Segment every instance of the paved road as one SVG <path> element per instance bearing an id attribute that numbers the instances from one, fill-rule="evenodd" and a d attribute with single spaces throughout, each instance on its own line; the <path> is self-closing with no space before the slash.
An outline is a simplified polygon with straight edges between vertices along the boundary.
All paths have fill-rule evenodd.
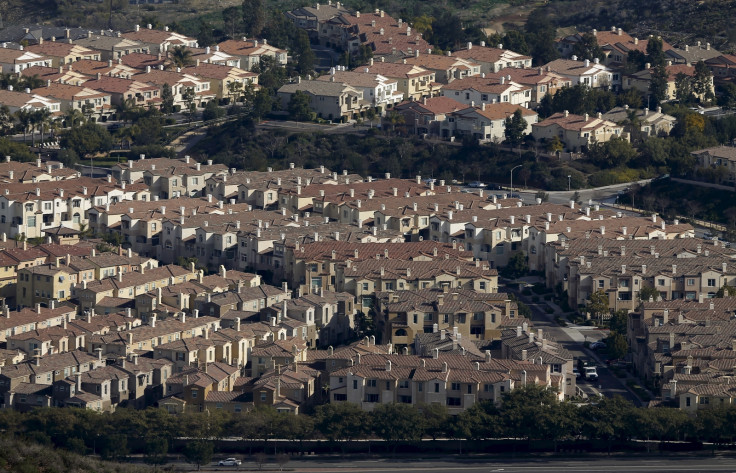
<path id="1" fill-rule="evenodd" d="M 614 203 L 619 191 L 622 191 L 636 183 L 623 183 L 619 184 L 589 189 L 582 189 L 578 190 L 580 201 L 586 203 L 589 199 L 599 203 Z M 549 202 L 560 204 L 568 204 L 575 192 L 576 191 L 548 191 L 549 198 Z M 534 203 L 536 191 L 517 191 L 525 203 Z M 651 180 L 638 181 L 642 186 Z"/>
<path id="2" fill-rule="evenodd" d="M 369 473 L 373 472 L 388 473 L 421 472 L 504 473 L 557 472 L 561 473 L 580 472 L 642 473 L 655 472 L 736 472 L 736 460 L 724 457 L 651 457 L 643 458 L 597 457 L 581 459 L 525 459 L 521 460 L 507 459 L 474 459 L 470 457 L 453 457 L 445 460 L 423 459 L 405 460 L 401 459 L 341 460 L 318 459 L 310 460 L 294 460 L 285 465 L 286 470 L 296 472 L 354 472 Z M 257 464 L 245 462 L 237 471 L 257 470 Z M 236 471 L 235 468 L 204 467 L 201 471 Z M 276 463 L 263 465 L 269 470 L 278 469 Z"/>
<path id="3" fill-rule="evenodd" d="M 526 297 L 520 295 L 518 291 L 507 286 L 499 287 L 499 292 L 511 292 L 515 294 L 527 303 L 532 311 L 532 320 L 536 329 L 541 328 L 545 334 L 558 343 L 572 354 L 576 364 L 578 359 L 586 360 L 596 364 L 599 380 L 594 383 L 579 379 L 577 385 L 590 397 L 595 397 L 601 394 L 608 397 L 621 396 L 639 406 L 639 400 L 626 389 L 620 380 L 614 376 L 606 366 L 597 362 L 583 346 L 584 341 L 598 341 L 608 335 L 605 331 L 590 326 L 575 326 L 561 327 L 553 320 L 552 316 L 544 311 L 545 305 L 527 302 Z"/>

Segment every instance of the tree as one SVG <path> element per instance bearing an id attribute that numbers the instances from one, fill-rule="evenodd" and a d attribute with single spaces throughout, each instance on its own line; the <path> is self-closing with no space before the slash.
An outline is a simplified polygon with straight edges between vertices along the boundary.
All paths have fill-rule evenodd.
<path id="1" fill-rule="evenodd" d="M 530 53 L 534 60 L 534 65 L 540 65 L 545 64 L 559 57 L 559 53 L 555 46 L 556 29 L 548 15 L 541 11 L 534 11 L 529 16 L 524 28 L 526 35 L 526 41 L 529 45 Z"/>
<path id="2" fill-rule="evenodd" d="M 23 142 L 26 143 L 26 139 L 28 131 L 32 131 L 33 127 L 33 111 L 29 109 L 20 109 L 14 113 L 17 119 L 20 127 L 23 134 Z"/>
<path id="3" fill-rule="evenodd" d="M 590 295 L 590 300 L 586 307 L 586 310 L 591 318 L 598 320 L 599 324 L 602 324 L 604 317 L 608 316 L 610 313 L 608 296 L 606 292 L 602 290 L 598 290 Z"/>
<path id="4" fill-rule="evenodd" d="M 514 279 L 528 274 L 529 269 L 526 256 L 522 251 L 519 251 L 510 258 L 506 266 L 501 269 L 500 274 L 505 278 L 510 279 Z"/>
<path id="5" fill-rule="evenodd" d="M 241 30 L 243 14 L 240 6 L 232 6 L 225 8 L 222 12 L 223 25 L 230 38 L 234 39 Z"/>
<path id="6" fill-rule="evenodd" d="M 656 68 L 660 67 L 664 67 L 666 63 L 664 54 L 663 49 L 663 40 L 659 37 L 650 37 L 647 44 L 646 51 L 646 60 L 652 67 Z"/>
<path id="7" fill-rule="evenodd" d="M 61 143 L 63 147 L 71 149 L 81 157 L 86 157 L 101 152 L 108 152 L 112 147 L 112 137 L 106 128 L 93 123 L 87 123 L 82 126 L 70 129 L 63 134 Z"/>
<path id="8" fill-rule="evenodd" d="M 712 87 L 712 73 L 702 60 L 696 63 L 694 73 L 692 80 L 692 90 L 699 100 L 706 102 L 710 102 L 715 98 Z"/>
<path id="9" fill-rule="evenodd" d="M 196 116 L 196 103 L 195 105 L 196 93 L 192 87 L 187 87 L 182 95 L 182 99 L 185 104 L 185 113 L 190 124 Z"/>
<path id="10" fill-rule="evenodd" d="M 243 0 L 242 6 L 243 24 L 243 28 L 246 34 L 250 37 L 258 37 L 265 26 L 266 18 L 266 12 L 263 0 Z"/>
<path id="11" fill-rule="evenodd" d="M 535 195 L 535 199 L 541 199 L 541 202 L 548 202 L 549 200 L 549 194 L 543 191 L 538 191 Z"/>
<path id="12" fill-rule="evenodd" d="M 621 137 L 614 137 L 603 143 L 596 143 L 591 146 L 588 153 L 590 161 L 604 168 L 613 168 L 626 165 L 631 160 L 636 157 L 637 153 L 629 141 Z"/>
<path id="13" fill-rule="evenodd" d="M 598 44 L 596 36 L 589 32 L 581 34 L 579 40 L 573 47 L 572 54 L 577 56 L 581 61 L 586 59 L 592 61 L 595 59 L 603 60 L 605 56 L 602 49 Z"/>
<path id="14" fill-rule="evenodd" d="M 263 88 L 259 88 L 258 90 L 251 93 L 253 89 L 251 86 L 250 88 L 246 88 L 246 101 L 250 106 L 251 115 L 257 122 L 266 115 L 271 112 L 273 105 L 273 100 L 267 89 Z"/>
<path id="15" fill-rule="evenodd" d="M 725 281 L 723 285 L 716 293 L 716 297 L 718 298 L 722 298 L 726 296 L 731 297 L 732 297 L 736 296 L 736 287 L 729 286 Z"/>
<path id="16" fill-rule="evenodd" d="M 527 126 L 528 125 L 522 114 L 521 109 L 517 109 L 512 116 L 506 118 L 504 125 L 504 132 L 506 140 L 511 146 L 515 146 L 520 145 L 523 140 Z"/>
<path id="17" fill-rule="evenodd" d="M 161 107 L 161 112 L 167 115 L 173 113 L 174 109 L 174 98 L 171 87 L 167 82 L 162 86 L 161 97 L 162 102 Z"/>
<path id="18" fill-rule="evenodd" d="M 311 47 L 308 35 L 305 31 L 300 29 L 297 33 L 297 38 L 293 50 L 293 54 L 296 64 L 295 70 L 300 75 L 305 75 L 313 72 L 316 59 L 316 57 Z"/>
<path id="19" fill-rule="evenodd" d="M 34 116 L 37 128 L 39 129 L 41 136 L 41 141 L 43 144 L 45 132 L 50 126 L 52 121 L 51 113 L 48 109 L 45 108 L 34 111 L 35 115 Z"/>
<path id="20" fill-rule="evenodd" d="M 639 292 L 639 300 L 642 302 L 646 302 L 651 300 L 656 301 L 660 297 L 660 293 L 653 286 L 649 285 L 642 285 L 642 286 Z"/>
<path id="21" fill-rule="evenodd" d="M 690 102 L 695 98 L 693 92 L 692 81 L 691 77 L 686 74 L 682 73 L 678 73 L 675 77 L 675 94 L 677 99 L 681 102 L 686 104 Z"/>
<path id="22" fill-rule="evenodd" d="M 556 153 L 560 152 L 564 149 L 564 145 L 557 135 L 555 135 L 552 139 L 548 141 L 547 145 L 547 149 L 549 152 Z"/>
<path id="23" fill-rule="evenodd" d="M 667 99 L 668 93 L 667 95 L 669 75 L 663 62 L 662 64 L 655 66 L 651 71 L 651 77 L 649 87 L 649 93 L 654 102 L 655 106 Z"/>
<path id="24" fill-rule="evenodd" d="M 189 66 L 193 64 L 192 53 L 190 49 L 185 46 L 176 46 L 169 51 L 169 58 L 174 66 L 178 68 L 183 68 Z"/>
<path id="25" fill-rule="evenodd" d="M 156 435 L 152 435 L 146 438 L 145 445 L 144 459 L 146 463 L 156 466 L 166 462 L 166 456 L 168 452 L 168 443 L 166 438 Z"/>
<path id="26" fill-rule="evenodd" d="M 371 428 L 374 434 L 387 442 L 392 443 L 403 440 L 420 440 L 422 432 L 422 418 L 417 410 L 413 406 L 401 403 L 381 403 L 371 412 Z"/>
<path id="27" fill-rule="evenodd" d="M 405 124 L 405 116 L 397 111 L 393 110 L 393 111 L 389 112 L 386 117 L 387 121 L 391 124 L 392 131 L 396 132 L 397 125 Z"/>
<path id="28" fill-rule="evenodd" d="M 0 105 L 0 135 L 6 135 L 12 130 L 14 123 L 13 115 L 11 113 L 7 105 Z"/>
<path id="29" fill-rule="evenodd" d="M 291 118 L 298 121 L 311 121 L 314 115 L 311 109 L 310 97 L 307 93 L 297 90 L 292 96 L 288 104 L 288 111 Z"/>
<path id="30" fill-rule="evenodd" d="M 185 457 L 189 463 L 195 464 L 198 470 L 200 470 L 201 465 L 210 463 L 214 452 L 214 447 L 211 442 L 204 440 L 193 440 L 195 441 L 190 441 L 185 445 L 184 452 Z"/>
<path id="31" fill-rule="evenodd" d="M 615 333 L 608 337 L 607 343 L 607 347 L 608 351 L 612 358 L 617 359 L 621 359 L 625 357 L 628 352 L 629 347 L 627 342 L 625 336 L 620 333 Z"/>
<path id="32" fill-rule="evenodd" d="M 366 110 L 365 114 L 365 118 L 369 120 L 370 128 L 372 128 L 372 124 L 375 119 L 377 115 L 375 110 L 372 106 Z"/>
<path id="33" fill-rule="evenodd" d="M 218 106 L 213 99 L 206 105 L 202 113 L 202 120 L 207 121 L 223 117 L 225 114 L 225 110 Z"/>
<path id="34" fill-rule="evenodd" d="M 423 418 L 423 427 L 424 433 L 432 437 L 433 441 L 440 436 L 444 436 L 448 434 L 450 430 L 450 418 L 448 408 L 441 404 L 432 403 L 430 404 L 421 404 L 417 406 Z"/>
<path id="35" fill-rule="evenodd" d="M 332 442 L 344 440 L 349 441 L 356 438 L 360 438 L 363 434 L 367 432 L 368 422 L 368 415 L 358 405 L 345 402 L 339 402 L 317 406 L 315 414 L 316 421 L 315 426 L 319 432 Z"/>
<path id="36" fill-rule="evenodd" d="M 628 311 L 624 309 L 613 312 L 608 324 L 611 333 L 618 333 L 624 335 L 627 333 L 628 319 Z"/>

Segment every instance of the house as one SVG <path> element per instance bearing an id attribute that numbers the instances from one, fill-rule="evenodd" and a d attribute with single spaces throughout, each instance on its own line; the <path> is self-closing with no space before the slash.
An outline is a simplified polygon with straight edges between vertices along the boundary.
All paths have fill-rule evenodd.
<path id="1" fill-rule="evenodd" d="M 210 90 L 210 82 L 180 71 L 168 71 L 151 69 L 147 67 L 145 72 L 133 75 L 131 79 L 144 83 L 152 85 L 160 89 L 167 85 L 171 88 L 171 92 L 174 99 L 174 104 L 186 109 L 187 103 L 184 99 L 185 94 L 190 90 L 194 92 L 193 102 L 196 106 L 201 107 L 211 100 L 215 98 L 215 93 Z"/>
<path id="2" fill-rule="evenodd" d="M 403 93 L 398 90 L 398 81 L 394 79 L 390 79 L 379 74 L 367 72 L 364 70 L 357 69 L 353 71 L 347 71 L 341 65 L 330 69 L 330 74 L 321 76 L 316 80 L 323 81 L 331 81 L 340 82 L 348 85 L 363 92 L 363 100 L 372 106 L 384 112 L 403 100 Z"/>
<path id="3" fill-rule="evenodd" d="M 39 43 L 28 46 L 27 50 L 34 53 L 51 59 L 50 66 L 56 68 L 81 60 L 100 60 L 100 53 L 77 44 L 69 43 L 68 42 L 44 41 L 43 38 L 39 38 Z"/>
<path id="4" fill-rule="evenodd" d="M 440 135 L 444 138 L 470 136 L 482 143 L 487 142 L 501 142 L 505 140 L 505 121 L 520 109 L 527 126 L 523 134 L 530 134 L 532 130 L 532 125 L 537 123 L 538 117 L 537 113 L 528 109 L 506 103 L 498 103 L 487 105 L 483 103 L 478 107 L 469 107 L 449 113 L 440 125 L 441 131 Z"/>
<path id="5" fill-rule="evenodd" d="M 736 75 L 736 55 L 730 54 L 723 54 L 721 55 L 704 61 L 713 74 L 715 80 L 729 80 L 732 76 Z"/>
<path id="6" fill-rule="evenodd" d="M 643 138 L 652 136 L 669 135 L 676 122 L 676 118 L 672 116 L 662 113 L 662 108 L 658 106 L 656 110 L 651 111 L 647 108 L 641 109 L 629 110 L 628 104 L 621 107 L 615 107 L 603 115 L 603 119 L 611 121 L 620 124 L 624 124 L 625 131 L 635 136 L 638 136 Z M 638 122 L 638 126 L 635 130 L 632 122 Z"/>
<path id="7" fill-rule="evenodd" d="M 125 55 L 133 53 L 150 53 L 150 48 L 141 42 L 117 36 L 95 35 L 90 33 L 86 37 L 75 40 L 74 43 L 100 52 L 100 60 L 105 61 L 111 60 L 115 61 Z"/>
<path id="8" fill-rule="evenodd" d="M 532 108 L 539 104 L 545 95 L 554 95 L 563 87 L 571 85 L 571 81 L 556 73 L 541 67 L 535 69 L 506 67 L 494 73 L 486 73 L 486 77 L 499 79 L 503 76 L 508 81 L 521 85 L 522 87 L 531 89 L 531 95 L 529 105 Z"/>
<path id="9" fill-rule="evenodd" d="M 35 89 L 31 92 L 40 96 L 58 100 L 60 104 L 61 111 L 66 112 L 73 110 L 78 110 L 86 116 L 94 117 L 97 121 L 101 121 L 112 113 L 112 99 L 110 94 L 91 89 L 87 87 L 48 82 L 46 86 Z"/>
<path id="10" fill-rule="evenodd" d="M 277 95 L 283 109 L 287 109 L 289 103 L 293 95 L 298 91 L 308 96 L 310 100 L 310 108 L 318 117 L 330 120 L 347 120 L 355 118 L 365 107 L 363 94 L 362 90 L 340 82 L 312 80 L 302 80 L 298 78 L 297 82 L 284 85 L 278 91 Z"/>
<path id="11" fill-rule="evenodd" d="M 538 141 L 544 140 L 548 141 L 556 137 L 560 139 L 568 150 L 579 150 L 586 149 L 591 145 L 597 143 L 603 143 L 615 137 L 624 139 L 628 141 L 628 135 L 623 132 L 623 126 L 604 119 L 600 113 L 595 117 L 590 117 L 587 113 L 583 116 L 570 114 L 566 111 L 562 113 L 556 113 L 542 121 L 532 125 L 532 136 Z"/>
<path id="12" fill-rule="evenodd" d="M 218 44 L 219 50 L 240 59 L 240 68 L 247 71 L 252 70 L 254 66 L 260 64 L 262 58 L 267 57 L 272 58 L 276 64 L 283 66 L 287 65 L 288 54 L 285 50 L 269 45 L 266 39 L 248 39 L 244 37 L 239 40 L 227 40 Z"/>
<path id="13" fill-rule="evenodd" d="M 684 76 L 692 79 L 695 75 L 695 67 L 689 64 L 672 64 L 669 62 L 665 68 L 667 75 L 667 88 L 665 94 L 665 100 L 671 100 L 677 98 L 677 80 L 679 76 Z M 644 93 L 648 93 L 649 87 L 654 71 L 647 63 L 647 67 L 643 70 L 626 77 L 623 85 L 624 89 L 634 88 Z M 714 92 L 713 77 L 708 77 L 707 90 L 698 96 L 699 99 L 704 100 L 707 94 Z"/>
<path id="14" fill-rule="evenodd" d="M 258 75 L 241 69 L 236 66 L 222 65 L 214 63 L 205 63 L 199 62 L 197 66 L 184 68 L 183 72 L 198 78 L 209 81 L 209 90 L 216 95 L 218 99 L 230 97 L 237 101 L 248 85 L 258 86 Z"/>
<path id="15" fill-rule="evenodd" d="M 439 95 L 442 88 L 441 84 L 436 82 L 434 73 L 421 67 L 409 64 L 384 62 L 371 59 L 368 66 L 363 66 L 354 70 L 361 71 L 373 74 L 378 74 L 389 79 L 397 81 L 397 90 L 402 93 L 405 100 L 412 100 L 416 101 L 426 98 L 430 98 Z"/>
<path id="16" fill-rule="evenodd" d="M 50 264 L 25 268 L 18 271 L 18 279 L 16 297 L 17 304 L 28 307 L 41 303 L 50 306 L 52 300 L 63 301 L 69 300 L 72 296 L 72 284 L 77 275 L 65 265 Z"/>
<path id="17" fill-rule="evenodd" d="M 502 44 L 498 44 L 496 48 L 486 46 L 485 42 L 481 41 L 479 45 L 475 45 L 471 42 L 466 43 L 465 48 L 453 51 L 452 54 L 455 57 L 472 60 L 480 65 L 480 72 L 487 74 L 496 73 L 505 68 L 529 69 L 532 64 L 532 58 L 504 48 Z"/>
<path id="18" fill-rule="evenodd" d="M 414 56 L 408 58 L 404 60 L 406 64 L 416 65 L 432 72 L 435 74 L 435 79 L 442 84 L 446 84 L 458 79 L 480 75 L 481 73 L 481 66 L 472 60 L 454 56 L 451 53 L 447 55 L 421 54 L 419 50 L 415 50 Z"/>
<path id="19" fill-rule="evenodd" d="M 678 48 L 673 47 L 665 51 L 665 58 L 676 64 L 695 64 L 701 61 L 707 61 L 723 55 L 721 52 L 712 47 L 710 43 L 702 44 L 700 40 L 694 45 L 685 45 Z"/>
<path id="20" fill-rule="evenodd" d="M 465 107 L 462 103 L 449 97 L 438 96 L 440 97 L 423 98 L 418 101 L 405 101 L 395 106 L 395 111 L 404 117 L 404 125 L 409 132 L 420 135 L 425 134 L 436 136 L 440 136 L 441 130 L 441 125 L 450 114 Z"/>
<path id="21" fill-rule="evenodd" d="M 213 47 L 197 48 L 190 49 L 192 53 L 191 59 L 196 63 L 202 64 L 203 63 L 219 65 L 237 68 L 240 69 L 240 58 L 221 51 L 218 45 Z"/>
<path id="22" fill-rule="evenodd" d="M 293 22 L 296 27 L 306 30 L 310 38 L 317 41 L 326 35 L 326 31 L 321 33 L 321 28 L 328 21 L 336 17 L 349 14 L 349 10 L 339 2 L 333 3 L 332 0 L 328 0 L 328 4 L 320 4 L 318 3 L 313 6 L 304 6 L 284 13 L 287 18 Z"/>
<path id="23" fill-rule="evenodd" d="M 726 146 L 718 146 L 694 151 L 690 154 L 697 159 L 697 165 L 699 169 L 714 171 L 716 176 L 720 176 L 721 182 L 736 186 L 736 147 Z"/>
<path id="24" fill-rule="evenodd" d="M 339 43 L 333 40 L 334 43 L 346 50 L 356 53 L 363 47 L 370 48 L 374 56 L 388 56 L 398 52 L 412 56 L 417 50 L 429 52 L 431 47 L 427 41 L 422 38 L 422 34 L 413 31 L 411 27 L 400 19 L 396 20 L 382 10 L 377 9 L 372 13 L 366 13 L 344 14 L 327 21 L 325 25 L 335 27 L 333 31 L 339 34 Z"/>
<path id="25" fill-rule="evenodd" d="M 145 28 L 141 28 L 140 25 L 136 25 L 133 31 L 122 33 L 122 37 L 139 43 L 145 46 L 148 50 L 150 54 L 165 54 L 171 51 L 175 47 L 180 46 L 194 48 L 198 47 L 196 39 L 171 31 L 166 27 L 162 30 L 153 29 L 150 24 Z"/>
<path id="26" fill-rule="evenodd" d="M 523 86 L 508 79 L 508 75 L 497 78 L 485 77 L 484 74 L 454 81 L 447 85 L 443 86 L 443 95 L 467 105 L 502 103 L 507 103 L 528 108 L 531 101 L 531 87 Z"/>
<path id="27" fill-rule="evenodd" d="M 66 67 L 60 66 L 57 68 L 42 66 L 35 66 L 24 69 L 20 74 L 24 77 L 37 77 L 45 83 L 49 81 L 79 86 L 86 81 L 89 80 L 89 77 Z"/>
<path id="28" fill-rule="evenodd" d="M 6 74 L 10 73 L 19 74 L 25 69 L 36 66 L 51 67 L 52 59 L 42 55 L 24 49 L 21 45 L 20 49 L 0 48 L 0 64 L 1 72 Z"/>
<path id="29" fill-rule="evenodd" d="M 120 58 L 114 61 L 111 59 L 104 61 L 82 59 L 65 67 L 70 71 L 74 71 L 85 75 L 89 79 L 98 79 L 102 76 L 118 77 L 123 78 L 129 78 L 138 71 L 124 64 Z"/>
<path id="30" fill-rule="evenodd" d="M 59 326 L 63 327 L 64 321 L 71 322 L 76 318 L 77 307 L 73 305 L 66 303 L 47 307 L 38 305 L 33 308 L 27 308 L 16 311 L 10 311 L 7 305 L 3 307 L 2 317 L 0 317 L 0 341 L 6 342 L 9 337 L 35 330 L 41 330 L 50 327 Z"/>
<path id="31" fill-rule="evenodd" d="M 579 62 L 577 56 L 572 55 L 571 59 L 556 59 L 542 66 L 546 70 L 556 73 L 570 81 L 573 86 L 580 84 L 593 88 L 601 87 L 606 88 L 616 87 L 621 85 L 621 79 L 618 72 L 613 72 L 606 66 L 601 64 L 597 57 L 592 61 L 586 59 Z"/>
<path id="32" fill-rule="evenodd" d="M 37 111 L 42 110 L 46 110 L 53 114 L 58 115 L 61 110 L 61 105 L 58 100 L 33 93 L 27 88 L 25 92 L 13 91 L 12 85 L 6 90 L 0 90 L 0 103 L 8 107 L 9 111 L 12 113 L 22 110 Z"/>
<path id="33" fill-rule="evenodd" d="M 85 83 L 85 87 L 110 94 L 112 104 L 119 106 L 125 101 L 132 101 L 135 105 L 140 106 L 158 105 L 161 101 L 160 92 L 160 88 L 156 86 L 136 80 L 106 76 L 102 76 L 97 79 L 91 80 Z"/>

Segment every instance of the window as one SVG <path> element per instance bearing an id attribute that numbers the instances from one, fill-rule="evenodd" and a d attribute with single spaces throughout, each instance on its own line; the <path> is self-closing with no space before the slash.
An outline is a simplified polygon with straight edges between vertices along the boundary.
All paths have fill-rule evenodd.
<path id="1" fill-rule="evenodd" d="M 353 380 L 353 389 L 358 389 L 358 382 L 357 380 Z"/>
<path id="2" fill-rule="evenodd" d="M 379 402 L 379 395 L 377 394 L 367 394 L 366 397 L 366 402 L 375 403 Z"/>
<path id="3" fill-rule="evenodd" d="M 700 403 L 701 405 L 705 405 L 709 404 L 709 397 L 701 397 L 700 399 Z"/>
<path id="4" fill-rule="evenodd" d="M 460 384 L 461 383 L 454 383 L 454 381 L 451 385 L 451 390 L 454 391 L 459 391 L 461 389 Z"/>
<path id="5" fill-rule="evenodd" d="M 369 283 L 362 283 L 362 290 L 365 291 L 369 291 Z"/>
<path id="6" fill-rule="evenodd" d="M 418 382 L 417 385 L 417 391 L 419 392 L 423 392 L 423 384 L 422 382 Z"/>
<path id="7" fill-rule="evenodd" d="M 658 278 L 657 284 L 660 286 L 664 286 L 665 284 L 665 280 L 660 278 L 659 280 Z"/>
<path id="8" fill-rule="evenodd" d="M 461 398 L 449 397 L 447 399 L 447 405 L 450 406 L 461 406 Z"/>
<path id="9" fill-rule="evenodd" d="M 191 393 L 191 397 L 194 399 L 196 399 L 198 394 L 197 390 L 192 390 Z"/>
<path id="10" fill-rule="evenodd" d="M 598 287 L 600 288 L 604 288 L 605 284 L 605 281 L 603 280 L 599 280 L 598 283 Z"/>
<path id="11" fill-rule="evenodd" d="M 695 280 L 692 278 L 688 278 L 686 282 L 688 286 L 694 286 L 695 284 Z"/>
<path id="12" fill-rule="evenodd" d="M 486 290 L 486 282 L 482 281 L 480 282 L 479 283 L 479 289 L 482 290 Z"/>
<path id="13" fill-rule="evenodd" d="M 686 407 L 690 407 L 691 405 L 691 399 L 690 397 L 686 397 Z"/>
<path id="14" fill-rule="evenodd" d="M 261 392 L 260 394 L 260 398 L 261 402 L 266 402 L 267 398 L 267 393 L 265 392 Z"/>
<path id="15" fill-rule="evenodd" d="M 707 282 L 707 286 L 710 287 L 715 287 L 716 285 L 716 279 L 708 279 Z"/>
<path id="16" fill-rule="evenodd" d="M 493 386 L 490 384 L 484 384 L 483 388 L 484 390 L 484 392 L 493 392 Z"/>
<path id="17" fill-rule="evenodd" d="M 368 379 L 366 385 L 369 387 L 375 387 L 377 386 L 377 382 L 376 379 L 370 379 L 369 381 Z"/>

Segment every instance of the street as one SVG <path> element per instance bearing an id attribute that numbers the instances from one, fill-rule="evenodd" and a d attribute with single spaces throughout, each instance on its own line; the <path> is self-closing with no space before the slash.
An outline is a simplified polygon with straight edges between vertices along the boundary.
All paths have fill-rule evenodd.
<path id="1" fill-rule="evenodd" d="M 539 472 L 558 472 L 562 473 L 577 472 L 624 472 L 628 473 L 641 472 L 695 472 L 736 471 L 736 460 L 729 457 L 695 457 L 690 456 L 645 457 L 641 458 L 619 457 L 587 457 L 583 459 L 531 458 L 519 459 L 496 459 L 465 457 L 453 457 L 445 459 L 409 459 L 395 458 L 357 459 L 329 458 L 295 459 L 288 462 L 284 467 L 285 471 L 300 472 L 359 472 L 363 473 L 378 472 L 384 473 L 423 472 L 448 472 L 481 473 L 497 472 L 510 473 Z M 236 471 L 236 468 L 209 466 L 205 466 L 200 471 Z M 237 471 L 258 470 L 258 465 L 252 462 L 245 462 Z M 266 463 L 264 468 L 272 471 L 280 467 L 274 463 Z"/>
<path id="2" fill-rule="evenodd" d="M 639 406 L 640 402 L 624 385 L 622 381 L 615 377 L 604 363 L 600 363 L 591 356 L 589 351 L 582 346 L 585 341 L 591 342 L 600 340 L 606 337 L 608 333 L 593 326 L 572 326 L 562 327 L 555 322 L 552 315 L 544 311 L 546 305 L 542 303 L 538 304 L 529 302 L 518 290 L 508 286 L 500 285 L 499 292 L 508 292 L 514 294 L 528 305 L 532 312 L 532 320 L 535 328 L 542 328 L 545 336 L 558 343 L 574 357 L 575 364 L 579 358 L 596 364 L 599 378 L 594 384 L 579 378 L 577 384 L 589 397 L 594 398 L 601 394 L 610 397 L 619 395 Z"/>

